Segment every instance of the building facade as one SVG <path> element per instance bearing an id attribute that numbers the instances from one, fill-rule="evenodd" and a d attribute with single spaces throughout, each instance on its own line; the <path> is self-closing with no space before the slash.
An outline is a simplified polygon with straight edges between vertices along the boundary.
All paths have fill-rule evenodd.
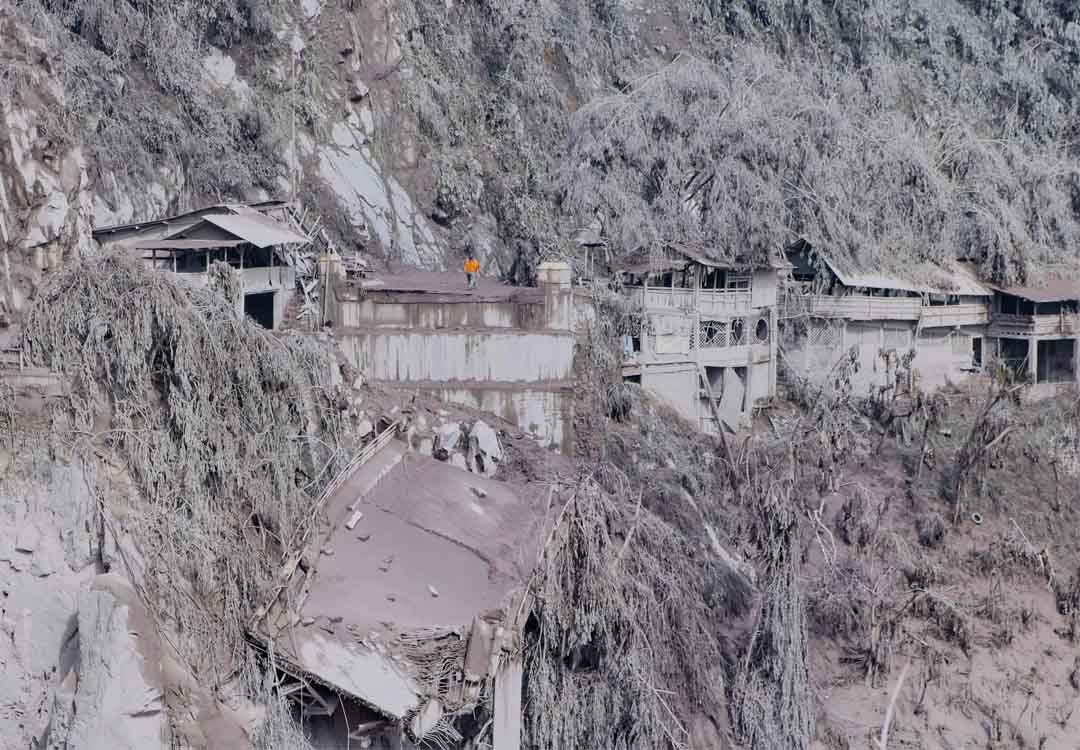
<path id="1" fill-rule="evenodd" d="M 1075 384 L 1078 370 L 1076 336 L 1080 329 L 1073 323 L 1080 293 L 1072 283 L 1058 283 L 1042 288 L 996 288 L 980 281 L 971 269 L 961 264 L 944 266 L 921 262 L 904 276 L 849 269 L 800 242 L 787 253 L 793 269 L 784 291 L 781 318 L 783 360 L 796 374 L 813 382 L 823 382 L 844 354 L 854 349 L 860 366 L 853 382 L 859 395 L 872 395 L 876 389 L 889 387 L 889 356 L 914 353 L 910 365 L 919 387 L 927 390 L 977 381 L 988 374 L 991 363 L 998 362 L 1036 387 L 1031 394 L 1039 395 L 1063 384 Z"/>
<path id="2" fill-rule="evenodd" d="M 551 262 L 540 266 L 537 288 L 514 287 L 481 277 L 474 288 L 467 288 L 463 275 L 412 270 L 378 274 L 366 279 L 348 280 L 341 276 L 329 286 L 327 314 L 345 356 L 370 383 L 418 391 L 458 404 L 498 415 L 534 437 L 542 445 L 566 452 L 571 448 L 574 390 L 573 360 L 575 347 L 574 312 L 569 265 Z"/>
<path id="3" fill-rule="evenodd" d="M 671 251 L 662 259 L 620 269 L 623 293 L 644 312 L 640 335 L 628 337 L 624 347 L 623 379 L 639 383 L 705 432 L 737 428 L 748 421 L 756 401 L 776 395 L 776 343 L 778 278 L 785 265 L 779 262 L 763 267 L 739 266 L 686 251 Z"/>
<path id="4" fill-rule="evenodd" d="M 130 252 L 152 268 L 175 274 L 190 284 L 201 287 L 209 284 L 209 269 L 212 262 L 226 262 L 238 273 L 243 289 L 242 297 L 238 302 L 243 312 L 267 329 L 279 329 L 284 321 L 287 306 L 296 288 L 296 275 L 291 259 L 292 249 L 309 245 L 310 238 L 296 229 L 289 217 L 290 206 L 282 201 L 252 204 L 222 204 L 171 217 L 94 229 L 93 236 L 102 248 Z"/>

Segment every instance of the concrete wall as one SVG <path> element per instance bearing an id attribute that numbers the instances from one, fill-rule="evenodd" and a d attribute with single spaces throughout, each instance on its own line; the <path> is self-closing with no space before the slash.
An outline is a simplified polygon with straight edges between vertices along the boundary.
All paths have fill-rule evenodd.
<path id="1" fill-rule="evenodd" d="M 419 328 L 437 330 L 470 328 L 475 329 L 507 329 L 537 331 L 573 331 L 576 314 L 574 295 L 571 289 L 547 286 L 521 294 L 522 299 L 484 300 L 475 301 L 467 296 L 381 292 L 377 288 L 362 295 L 339 287 L 332 292 L 329 311 L 336 325 L 348 328 Z"/>
<path id="2" fill-rule="evenodd" d="M 501 389 L 489 386 L 459 387 L 440 385 L 429 388 L 424 391 L 448 402 L 495 414 L 518 426 L 544 446 L 566 453 L 572 450 L 573 432 L 572 428 L 574 397 L 573 391 L 568 387 L 533 388 L 529 387 Z"/>
<path id="3" fill-rule="evenodd" d="M 335 323 L 345 327 L 401 327 L 435 329 L 460 328 L 513 328 L 542 327 L 541 325 L 529 326 L 531 317 L 529 308 L 540 307 L 536 305 L 520 305 L 510 302 L 409 303 L 394 302 L 369 298 L 353 302 L 339 303 L 336 307 Z"/>
<path id="4" fill-rule="evenodd" d="M 546 282 L 539 289 L 508 293 L 507 299 L 477 300 L 475 295 L 373 292 L 362 297 L 340 289 L 332 295 L 337 338 L 344 355 L 370 381 L 387 385 L 414 388 L 451 402 L 496 414 L 533 436 L 543 445 L 567 452 L 572 444 L 574 389 L 573 362 L 576 340 L 573 330 L 575 306 L 565 269 L 547 268 Z"/>
<path id="5" fill-rule="evenodd" d="M 575 339 L 571 334 L 486 331 L 370 331 L 342 329 L 337 336 L 346 356 L 368 379 L 401 383 L 438 381 L 449 383 L 459 382 L 508 384 L 571 380 Z"/>
<path id="6" fill-rule="evenodd" d="M 824 382 L 840 359 L 854 346 L 858 351 L 859 371 L 853 380 L 856 394 L 862 396 L 869 395 L 875 389 L 886 384 L 887 375 L 884 361 L 878 356 L 881 349 L 896 349 L 900 354 L 914 347 L 917 352 L 912 366 L 918 373 L 920 387 L 931 391 L 949 383 L 961 384 L 978 376 L 971 371 L 971 338 L 977 336 L 984 337 L 984 363 L 990 354 L 982 327 L 967 327 L 954 331 L 946 329 L 923 329 L 916 340 L 914 325 L 899 321 L 867 322 L 818 320 L 811 323 L 811 328 L 785 346 L 786 363 L 798 373 L 816 383 Z"/>

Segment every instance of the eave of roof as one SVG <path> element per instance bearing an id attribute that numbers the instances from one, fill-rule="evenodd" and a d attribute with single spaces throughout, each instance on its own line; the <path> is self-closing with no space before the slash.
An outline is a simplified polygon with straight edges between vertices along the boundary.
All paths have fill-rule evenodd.
<path id="1" fill-rule="evenodd" d="M 1038 287 L 1030 286 L 993 287 L 996 291 L 1037 303 L 1047 303 L 1080 300 L 1080 282 L 1058 278 Z"/>
<path id="2" fill-rule="evenodd" d="M 206 206 L 176 215 L 143 221 L 93 228 L 91 233 L 95 238 L 101 235 L 110 234 L 127 231 L 138 231 L 149 227 L 172 224 L 196 219 L 209 212 L 227 212 L 240 213 L 242 209 L 258 213 L 287 206 L 290 202 L 279 200 L 271 200 L 253 203 L 223 203 Z"/>
<path id="3" fill-rule="evenodd" d="M 295 244 L 304 244 L 311 242 L 309 238 L 266 216 L 258 213 L 246 213 L 242 214 L 209 214 L 202 217 L 203 221 L 218 227 L 240 239 L 260 248 L 276 245 Z"/>

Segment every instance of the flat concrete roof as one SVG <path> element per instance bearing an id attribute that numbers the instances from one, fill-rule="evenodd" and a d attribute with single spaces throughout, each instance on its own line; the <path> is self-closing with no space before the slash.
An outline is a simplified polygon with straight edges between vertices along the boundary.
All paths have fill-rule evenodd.
<path id="1" fill-rule="evenodd" d="M 295 616 L 297 624 L 272 636 L 275 653 L 324 684 L 354 696 L 384 714 L 399 718 L 420 699 L 424 689 L 416 685 L 408 660 L 396 646 L 400 636 L 449 629 L 467 629 L 478 615 L 505 622 L 514 618 L 542 543 L 541 530 L 547 509 L 545 493 L 538 487 L 520 489 L 409 451 L 403 442 L 393 439 L 353 472 L 326 501 L 325 512 L 332 526 L 309 550 L 315 568 L 307 583 L 307 594 Z M 297 570 L 293 581 L 304 578 Z M 278 619 L 279 609 L 268 617 Z"/>
<path id="2" fill-rule="evenodd" d="M 543 291 L 535 287 L 522 287 L 506 284 L 494 278 L 477 275 L 475 289 L 467 289 L 465 272 L 435 272 L 418 269 L 409 269 L 390 273 L 377 273 L 352 286 L 370 295 L 387 294 L 394 295 L 395 301 L 424 302 L 424 295 L 438 296 L 441 301 L 479 302 L 505 301 L 538 302 L 543 299 Z"/>

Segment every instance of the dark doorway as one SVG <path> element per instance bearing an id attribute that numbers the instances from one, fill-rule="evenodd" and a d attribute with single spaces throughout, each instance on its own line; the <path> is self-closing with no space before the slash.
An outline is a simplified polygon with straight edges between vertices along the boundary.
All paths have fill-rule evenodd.
<path id="1" fill-rule="evenodd" d="M 1000 356 L 1002 364 L 1017 378 L 1022 379 L 1027 375 L 1029 347 L 1027 339 L 1008 339 L 1002 338 L 1000 342 Z"/>
<path id="2" fill-rule="evenodd" d="M 1038 342 L 1037 383 L 1068 383 L 1075 381 L 1074 366 L 1074 340 L 1049 340 Z"/>
<path id="3" fill-rule="evenodd" d="M 982 354 L 982 337 L 972 337 L 972 367 L 981 371 L 983 365 Z"/>
<path id="4" fill-rule="evenodd" d="M 274 329 L 274 292 L 266 292 L 262 293 L 250 294 L 244 296 L 244 312 L 263 327 L 269 329 Z"/>

